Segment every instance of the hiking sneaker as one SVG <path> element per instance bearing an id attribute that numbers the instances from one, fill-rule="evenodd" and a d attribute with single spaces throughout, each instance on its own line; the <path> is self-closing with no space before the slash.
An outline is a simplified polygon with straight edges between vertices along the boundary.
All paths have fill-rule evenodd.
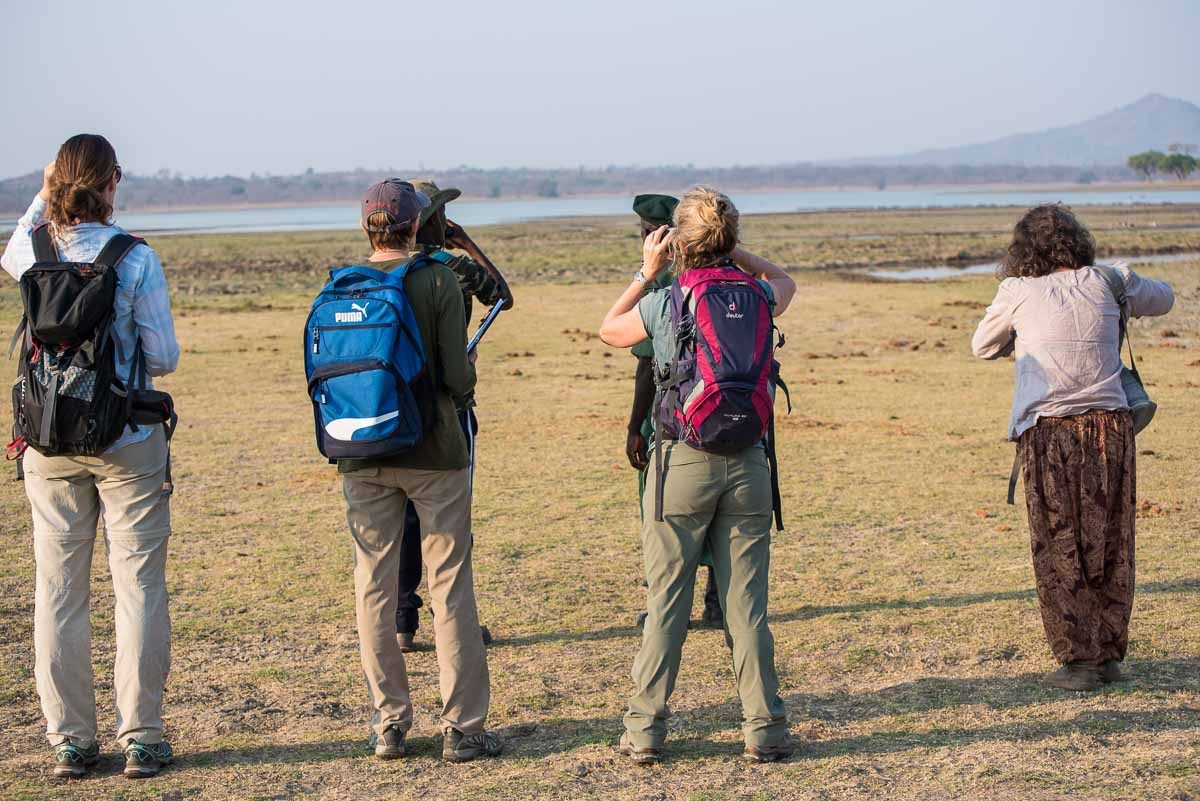
<path id="1" fill-rule="evenodd" d="M 415 632 L 397 632 L 397 639 L 399 648 L 402 653 L 411 653 L 416 651 L 415 638 Z"/>
<path id="2" fill-rule="evenodd" d="M 399 724 L 393 724 L 386 727 L 382 735 L 373 732 L 369 740 L 369 746 L 373 748 L 375 756 L 384 760 L 398 759 L 405 755 L 405 746 L 406 732 L 400 729 Z"/>
<path id="3" fill-rule="evenodd" d="M 60 778 L 76 778 L 84 776 L 89 768 L 98 763 L 100 751 L 98 743 L 93 743 L 89 746 L 85 747 L 69 742 L 64 742 L 54 747 L 55 765 L 53 771 L 54 776 Z"/>
<path id="4" fill-rule="evenodd" d="M 171 746 L 165 741 L 157 743 L 141 743 L 131 738 L 125 748 L 124 753 L 126 764 L 123 772 L 126 777 L 133 779 L 153 777 L 159 773 L 163 767 L 173 762 L 173 752 Z"/>
<path id="5" fill-rule="evenodd" d="M 1103 683 L 1101 669 L 1095 666 L 1077 662 L 1070 662 L 1045 676 L 1043 682 L 1049 686 L 1070 691 L 1089 692 L 1100 689 Z"/>
<path id="6" fill-rule="evenodd" d="M 444 733 L 442 756 L 444 760 L 457 763 L 470 761 L 480 757 L 497 757 L 503 752 L 503 745 L 497 734 L 491 731 L 485 731 L 471 735 L 465 735 L 461 732 L 453 728 L 447 728 Z"/>
<path id="7" fill-rule="evenodd" d="M 787 760 L 794 754 L 795 746 L 789 735 L 785 737 L 782 742 L 773 746 L 746 746 L 743 753 L 743 758 L 752 762 L 765 763 Z"/>
<path id="8" fill-rule="evenodd" d="M 490 646 L 493 642 L 493 636 L 489 628 L 485 625 L 481 625 L 481 635 L 484 646 Z"/>
<path id="9" fill-rule="evenodd" d="M 1129 675 L 1121 669 L 1121 663 L 1117 660 L 1107 660 L 1101 667 L 1101 681 L 1106 684 L 1110 683 L 1125 682 L 1129 680 Z"/>
<path id="10" fill-rule="evenodd" d="M 622 755 L 630 758 L 637 765 L 651 765 L 660 763 L 663 759 L 662 748 L 650 746 L 643 747 L 634 745 L 629 739 L 627 731 L 621 735 L 618 745 L 618 752 Z"/>

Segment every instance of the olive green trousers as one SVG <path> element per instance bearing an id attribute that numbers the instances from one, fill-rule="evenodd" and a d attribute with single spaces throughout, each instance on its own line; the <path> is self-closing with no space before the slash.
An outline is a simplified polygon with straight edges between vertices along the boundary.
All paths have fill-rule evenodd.
<path id="1" fill-rule="evenodd" d="M 733 456 L 710 455 L 674 441 L 664 446 L 664 522 L 653 519 L 653 486 L 647 486 L 647 508 L 642 531 L 644 564 L 648 590 L 648 615 L 644 625 L 641 649 L 631 670 L 636 689 L 624 719 L 630 741 L 638 747 L 660 747 L 666 738 L 669 700 L 677 678 L 692 605 L 696 570 L 706 545 L 710 549 L 727 630 L 732 642 L 733 669 L 743 710 L 743 731 L 746 744 L 759 747 L 779 745 L 787 735 L 786 709 L 779 696 L 772 635 L 766 622 L 772 509 L 769 466 L 763 448 L 754 447 Z"/>

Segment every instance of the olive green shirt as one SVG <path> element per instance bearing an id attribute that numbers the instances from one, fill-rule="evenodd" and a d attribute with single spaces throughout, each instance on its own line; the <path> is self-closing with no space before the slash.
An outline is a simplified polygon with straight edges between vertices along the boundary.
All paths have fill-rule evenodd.
<path id="1" fill-rule="evenodd" d="M 455 273 L 458 278 L 460 288 L 463 294 L 465 307 L 465 319 L 469 322 L 472 315 L 473 299 L 477 298 L 485 306 L 494 306 L 503 296 L 499 284 L 487 269 L 466 255 L 456 255 L 436 245 L 420 245 L 410 253 L 413 257 L 422 253 L 433 256 Z"/>
<path id="2" fill-rule="evenodd" d="M 466 354 L 466 323 L 463 297 L 456 274 L 440 263 L 430 262 L 404 277 L 404 285 L 422 341 L 428 369 L 432 372 L 437 394 L 435 402 L 437 418 L 433 428 L 422 443 L 412 450 L 396 456 L 376 459 L 343 459 L 338 462 L 339 473 L 362 468 L 383 466 L 435 470 L 457 470 L 469 466 L 469 455 L 466 440 L 457 418 L 457 410 L 473 406 L 476 373 Z M 373 268 L 388 271 L 404 263 L 405 258 L 371 264 Z"/>

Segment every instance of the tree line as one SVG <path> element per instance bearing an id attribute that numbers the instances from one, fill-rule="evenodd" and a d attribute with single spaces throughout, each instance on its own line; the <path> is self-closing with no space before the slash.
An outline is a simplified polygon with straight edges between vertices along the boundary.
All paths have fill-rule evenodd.
<path id="1" fill-rule="evenodd" d="M 783 190 L 821 187 L 878 190 L 899 186 L 972 185 L 1007 183 L 1079 183 L 1134 180 L 1138 171 L 1123 166 L 921 165 L 835 164 L 799 163 L 782 165 L 710 167 L 687 165 L 649 167 L 621 166 L 537 169 L 531 168 L 484 169 L 466 166 L 440 170 L 395 168 L 318 173 L 311 169 L 296 175 L 271 175 L 188 177 L 164 169 L 154 173 L 126 172 L 120 195 L 121 210 L 307 203 L 354 203 L 364 187 L 384 176 L 429 177 L 440 185 L 460 188 L 465 196 L 474 198 L 555 197 L 634 194 L 645 191 L 678 191 L 695 184 L 710 183 L 731 191 Z M 41 185 L 41 171 L 0 181 L 0 214 L 15 216 L 24 210 Z"/>
<path id="2" fill-rule="evenodd" d="M 1155 174 L 1172 175 L 1181 181 L 1186 179 L 1200 168 L 1200 160 L 1194 155 L 1199 149 L 1196 145 L 1177 143 L 1171 145 L 1166 153 L 1156 150 L 1149 150 L 1129 156 L 1127 166 L 1147 180 L 1151 180 Z"/>

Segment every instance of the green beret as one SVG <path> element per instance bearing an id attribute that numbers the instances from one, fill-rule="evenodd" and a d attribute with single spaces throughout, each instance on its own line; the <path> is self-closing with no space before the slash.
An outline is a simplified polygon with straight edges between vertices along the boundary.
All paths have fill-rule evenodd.
<path id="1" fill-rule="evenodd" d="M 667 225 L 671 224 L 674 211 L 680 200 L 671 196 L 659 194 L 639 194 L 634 198 L 632 208 L 634 212 L 646 223 L 654 225 Z"/>

